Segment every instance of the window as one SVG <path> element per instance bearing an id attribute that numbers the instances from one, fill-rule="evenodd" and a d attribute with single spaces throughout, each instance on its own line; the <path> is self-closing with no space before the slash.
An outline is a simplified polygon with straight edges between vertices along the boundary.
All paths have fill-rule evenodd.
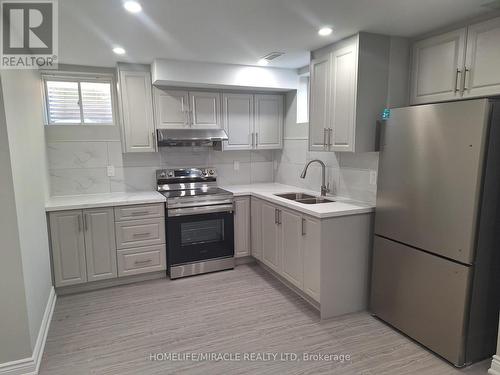
<path id="1" fill-rule="evenodd" d="M 49 125 L 114 125 L 115 119 L 113 100 L 113 81 L 112 76 L 105 75 L 97 77 L 85 76 L 78 77 L 61 74 L 59 75 L 48 74 L 43 76 L 45 96 L 45 103 L 46 123 Z"/>

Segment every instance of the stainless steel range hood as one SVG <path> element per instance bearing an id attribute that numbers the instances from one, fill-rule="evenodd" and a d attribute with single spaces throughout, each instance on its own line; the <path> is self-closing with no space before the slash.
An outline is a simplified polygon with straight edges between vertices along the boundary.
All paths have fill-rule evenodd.
<path id="1" fill-rule="evenodd" d="M 222 141 L 228 140 L 227 133 L 222 129 L 157 129 L 157 141 L 158 147 L 167 147 L 190 146 L 198 146 L 213 147 L 216 149 L 222 149 Z"/>

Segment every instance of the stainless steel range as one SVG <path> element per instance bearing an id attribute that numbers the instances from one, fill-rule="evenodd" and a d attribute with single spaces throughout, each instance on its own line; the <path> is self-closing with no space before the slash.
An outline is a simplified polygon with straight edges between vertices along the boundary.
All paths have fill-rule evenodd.
<path id="1" fill-rule="evenodd" d="M 182 168 L 157 170 L 156 174 L 157 184 L 157 190 L 166 197 L 167 269 L 171 279 L 234 268 L 234 225 L 233 216 L 234 206 L 232 193 L 217 187 L 217 171 L 213 168 Z"/>

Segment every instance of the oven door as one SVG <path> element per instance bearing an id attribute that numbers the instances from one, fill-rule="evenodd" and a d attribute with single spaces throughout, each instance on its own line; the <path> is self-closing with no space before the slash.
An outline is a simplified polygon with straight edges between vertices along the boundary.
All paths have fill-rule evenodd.
<path id="1" fill-rule="evenodd" d="M 167 209 L 167 246 L 168 252 L 167 261 L 169 266 L 177 265 L 224 257 L 234 257 L 234 236 L 233 205 L 221 205 L 219 206 L 195 207 L 172 209 Z"/>

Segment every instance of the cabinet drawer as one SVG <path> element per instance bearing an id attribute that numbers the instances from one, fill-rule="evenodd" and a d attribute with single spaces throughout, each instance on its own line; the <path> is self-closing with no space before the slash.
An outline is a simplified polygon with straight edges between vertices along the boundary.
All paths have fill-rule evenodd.
<path id="1" fill-rule="evenodd" d="M 165 244 L 165 222 L 164 218 L 157 218 L 153 219 L 133 220 L 115 223 L 116 231 L 116 240 L 118 249 L 123 249 L 144 246 L 161 244 Z"/>
<path id="2" fill-rule="evenodd" d="M 166 270 L 166 248 L 164 244 L 160 245 L 122 250 L 118 251 L 117 256 L 118 272 L 118 276 L 126 276 L 159 271 Z"/>
<path id="3" fill-rule="evenodd" d="M 131 206 L 115 207 L 114 209 L 115 221 L 133 220 L 151 218 L 160 217 L 164 217 L 164 204 L 160 203 L 161 204 L 135 205 Z"/>

